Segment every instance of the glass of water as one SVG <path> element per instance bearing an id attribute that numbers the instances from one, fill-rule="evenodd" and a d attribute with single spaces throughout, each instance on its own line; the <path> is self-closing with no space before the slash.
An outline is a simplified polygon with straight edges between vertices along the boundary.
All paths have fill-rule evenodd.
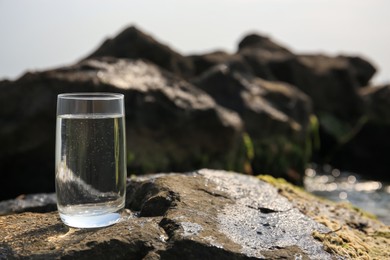
<path id="1" fill-rule="evenodd" d="M 121 211 L 124 207 L 125 201 L 126 179 L 125 130 L 124 107 L 124 98 L 123 94 L 107 93 L 71 93 L 58 95 L 57 106 L 56 149 L 56 190 L 58 211 L 63 222 L 68 226 L 80 228 L 95 228 L 111 225 L 119 221 Z"/>

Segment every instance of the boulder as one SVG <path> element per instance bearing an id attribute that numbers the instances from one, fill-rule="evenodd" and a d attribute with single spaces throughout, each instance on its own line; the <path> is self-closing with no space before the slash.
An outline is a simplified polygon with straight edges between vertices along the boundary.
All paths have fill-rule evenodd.
<path id="1" fill-rule="evenodd" d="M 305 135 L 311 111 L 311 101 L 305 94 L 293 86 L 282 82 L 271 82 L 254 76 L 249 73 L 243 73 L 237 70 L 232 66 L 221 65 L 215 67 L 192 81 L 197 86 L 209 94 L 215 99 L 217 103 L 236 112 L 241 115 L 245 123 L 245 128 L 252 136 L 263 138 L 277 134 L 288 134 L 295 133 Z M 267 127 L 272 124 L 276 127 Z M 263 121 L 258 119 L 263 116 Z"/>
<path id="2" fill-rule="evenodd" d="M 294 56 L 291 54 L 279 54 L 276 52 L 270 52 L 265 50 L 259 49 L 245 48 L 239 51 L 238 55 L 241 56 L 245 63 L 249 65 L 252 71 L 252 73 L 258 77 L 268 80 L 277 81 L 277 79 L 268 63 L 269 57 L 283 56 L 281 57 L 288 56 Z"/>
<path id="3" fill-rule="evenodd" d="M 341 119 L 341 120 L 355 122 L 363 113 L 362 106 L 363 102 L 358 94 L 358 88 L 362 86 L 358 84 L 357 77 L 352 76 L 357 72 L 352 70 L 347 58 L 343 57 L 331 57 L 320 55 L 304 55 L 298 56 L 287 54 L 283 54 L 271 55 L 258 52 L 252 55 L 243 52 L 244 56 L 252 66 L 254 71 L 260 76 L 273 80 L 274 79 L 292 84 L 297 87 L 312 98 L 314 107 L 316 114 L 327 113 Z"/>
<path id="4" fill-rule="evenodd" d="M 0 201 L 0 215 L 5 215 L 17 213 L 28 212 L 35 212 L 42 213 L 54 211 L 57 209 L 56 200 L 56 195 L 53 193 L 48 194 L 44 193 L 34 194 L 22 195 L 14 199 Z"/>
<path id="5" fill-rule="evenodd" d="M 372 178 L 389 182 L 390 181 L 389 168 L 389 159 L 388 154 L 390 150 L 390 141 L 388 137 L 390 132 L 390 85 L 383 85 L 385 86 L 368 87 L 360 89 L 360 94 L 365 102 L 366 112 L 365 116 L 363 117 L 359 126 L 346 142 L 343 146 L 338 147 L 332 158 L 331 162 L 334 166 L 364 175 Z"/>
<path id="6" fill-rule="evenodd" d="M 129 173 L 139 173 L 174 170 L 182 171 L 203 167 L 234 169 L 247 172 L 268 173 L 285 177 L 297 183 L 301 182 L 303 170 L 312 153 L 311 131 L 320 127 L 321 149 L 315 159 L 320 163 L 331 162 L 336 150 L 350 141 L 362 128 L 366 121 L 365 113 L 367 96 L 358 93 L 368 83 L 375 71 L 374 66 L 360 57 L 313 55 L 298 55 L 268 37 L 252 34 L 245 37 L 239 44 L 237 52 L 232 54 L 221 51 L 185 57 L 134 27 L 129 27 L 115 37 L 107 40 L 85 60 L 72 66 L 47 71 L 28 73 L 16 81 L 0 81 L 0 168 L 3 180 L 0 184 L 0 199 L 15 197 L 22 193 L 53 191 L 54 165 L 55 102 L 57 93 L 70 92 L 107 91 L 125 93 L 126 99 Z M 370 119 L 386 113 L 386 108 L 368 106 L 370 110 Z M 349 158 L 339 153 L 340 159 Z M 182 79 L 192 80 L 193 85 Z M 385 125 L 380 131 L 388 131 Z"/>
<path id="7" fill-rule="evenodd" d="M 194 69 L 194 76 L 198 76 L 214 66 L 223 64 L 229 66 L 234 66 L 245 71 L 250 71 L 260 78 L 271 80 L 276 80 L 266 62 L 262 62 L 263 57 L 258 57 L 258 53 L 270 56 L 280 54 L 289 55 L 293 55 L 291 51 L 275 42 L 267 37 L 255 34 L 250 34 L 243 38 L 239 44 L 239 52 L 233 54 L 222 51 L 216 51 L 199 55 L 191 55 L 186 57 L 192 62 Z"/>
<path id="8" fill-rule="evenodd" d="M 266 36 L 260 35 L 253 33 L 255 34 L 250 34 L 245 36 L 239 43 L 238 46 L 238 50 L 241 51 L 245 49 L 260 49 L 266 51 L 270 53 L 275 53 L 292 54 L 292 52 L 287 48 L 282 46 L 281 44 L 277 43 Z"/>
<path id="9" fill-rule="evenodd" d="M 151 62 L 166 70 L 170 71 L 176 75 L 184 77 L 192 75 L 193 71 L 192 63 L 180 54 L 172 49 L 168 46 L 157 41 L 151 36 L 146 34 L 133 26 L 131 26 L 125 29 L 114 38 L 105 40 L 101 46 L 99 47 L 91 54 L 86 58 L 93 58 L 107 56 L 120 58 L 139 59 L 143 59 Z"/>
<path id="10" fill-rule="evenodd" d="M 389 137 L 390 129 L 390 125 L 380 125 L 373 123 L 367 122 L 358 129 L 357 133 L 341 146 L 339 146 L 334 151 L 332 155 L 329 159 L 329 161 L 334 167 L 362 175 L 363 178 L 377 180 L 386 182 L 390 182 L 389 167 L 389 160 L 390 142 Z"/>
<path id="11" fill-rule="evenodd" d="M 242 122 L 237 114 L 219 106 L 209 95 L 175 76 L 147 62 L 142 61 L 112 58 L 102 58 L 86 60 L 72 66 L 34 73 L 29 73 L 15 81 L 4 81 L 0 83 L 0 144 L 0 171 L 2 175 L 0 186 L 0 199 L 15 197 L 20 194 L 54 191 L 54 153 L 56 106 L 56 98 L 59 93 L 74 92 L 119 92 L 125 95 L 128 166 L 129 173 L 141 173 L 170 170 L 184 171 L 206 166 L 216 168 L 239 169 L 242 162 Z"/>
<path id="12" fill-rule="evenodd" d="M 78 229 L 66 227 L 60 220 L 57 212 L 45 213 L 26 213 L 9 215 L 0 217 L 0 258 L 5 259 L 25 258 L 32 259 L 59 258 L 64 259 L 89 259 L 93 258 L 126 259 L 344 259 L 348 258 L 383 259 L 389 258 L 389 227 L 368 217 L 362 212 L 344 204 L 336 204 L 315 197 L 283 181 L 264 176 L 260 179 L 231 172 L 207 170 L 201 170 L 185 174 L 157 174 L 134 178 L 128 183 L 126 208 L 119 223 L 109 227 L 97 229 Z"/>
<path id="13" fill-rule="evenodd" d="M 198 55 L 191 55 L 186 57 L 192 62 L 194 69 L 194 77 L 198 76 L 215 66 L 220 65 L 233 66 L 244 71 L 251 71 L 251 68 L 246 62 L 241 55 L 233 54 L 228 53 L 223 51 L 217 51 Z"/>
<path id="14" fill-rule="evenodd" d="M 375 74 L 376 70 L 375 66 L 365 59 L 357 56 L 340 56 L 342 57 L 348 61 L 351 71 L 352 76 L 357 82 L 360 87 L 364 87 L 368 85 L 370 81 Z"/>
<path id="15" fill-rule="evenodd" d="M 359 93 L 360 89 L 367 84 L 375 72 L 375 67 L 361 57 L 337 56 L 333 57 L 320 54 L 316 55 L 305 55 L 295 54 L 287 48 L 264 36 L 252 34 L 245 37 L 239 44 L 237 53 L 216 52 L 190 56 L 194 65 L 197 77 L 191 81 L 200 87 L 212 96 L 222 105 L 238 112 L 242 117 L 245 123 L 246 131 L 250 133 L 250 138 L 259 133 L 264 133 L 264 136 L 271 136 L 275 133 L 290 137 L 288 131 L 275 130 L 275 126 L 268 123 L 267 118 L 255 119 L 243 114 L 242 98 L 239 91 L 232 90 L 232 81 L 222 79 L 221 68 L 230 68 L 226 71 L 234 71 L 235 77 L 239 79 L 247 78 L 253 75 L 259 78 L 256 82 L 271 82 L 275 85 L 280 85 L 280 81 L 287 83 L 282 85 L 294 92 L 297 87 L 310 97 L 315 115 L 314 122 L 319 122 L 319 126 L 317 142 L 320 148 L 315 154 L 313 158 L 318 163 L 337 163 L 338 159 L 353 162 L 348 156 L 337 152 L 343 146 L 359 131 L 364 123 L 366 110 L 363 97 Z M 288 99 L 273 100 L 269 95 L 261 97 L 267 102 L 289 116 L 293 114 L 300 114 L 308 121 L 308 114 L 298 107 L 292 108 Z M 269 172 L 275 175 L 275 170 L 265 166 L 274 159 L 259 160 L 258 166 L 252 166 L 256 172 Z M 261 146 L 257 154 L 270 150 L 270 145 Z M 290 163 L 297 160 L 290 157 L 286 160 Z M 275 115 L 270 117 L 273 122 L 277 121 Z M 250 104 L 257 103 L 251 99 L 246 102 Z M 284 158 L 276 164 L 283 165 Z M 281 143 L 273 140 L 272 144 Z M 352 168 L 348 167 L 342 169 L 347 170 Z M 305 146 L 300 143 L 299 147 Z M 296 121 L 301 122 L 302 119 Z"/>
<path id="16" fill-rule="evenodd" d="M 302 172 L 308 159 L 305 155 L 308 151 L 307 142 L 310 132 L 311 101 L 305 94 L 293 86 L 286 83 L 268 81 L 254 76 L 248 71 L 243 71 L 236 66 L 223 64 L 214 67 L 192 81 L 196 85 L 212 96 L 218 104 L 235 111 L 241 116 L 253 150 L 252 166 L 254 173 L 269 173 L 275 176 L 282 176 L 297 183 L 301 181 L 300 175 L 293 173 Z"/>
<path id="17" fill-rule="evenodd" d="M 365 102 L 367 114 L 369 121 L 381 125 L 390 125 L 390 84 L 386 85 L 376 86 L 371 86 L 360 89 L 359 93 Z"/>
<path id="18" fill-rule="evenodd" d="M 321 120 L 321 113 L 326 113 L 331 115 L 344 121 L 348 121 L 353 123 L 363 115 L 363 102 L 358 93 L 359 88 L 365 86 L 375 73 L 375 68 L 366 61 L 360 58 L 356 57 L 337 56 L 333 57 L 322 55 L 299 55 L 296 61 L 298 64 L 296 74 L 290 76 L 295 79 L 287 80 L 286 78 L 283 80 L 293 84 L 300 88 L 312 98 L 316 110 Z M 365 71 L 353 61 L 359 60 L 367 66 L 367 70 Z M 274 64 L 276 69 L 278 65 Z M 280 76 L 281 81 L 283 76 Z M 366 80 L 362 80 L 364 77 Z"/>
<path id="19" fill-rule="evenodd" d="M 271 81 L 279 80 L 294 85 L 310 97 L 313 105 L 313 110 L 319 122 L 319 129 L 318 134 L 320 142 L 320 149 L 315 153 L 313 160 L 318 163 L 335 163 L 334 159 L 349 160 L 343 153 L 336 152 L 349 141 L 361 128 L 364 123 L 365 107 L 363 98 L 359 93 L 360 89 L 367 85 L 376 71 L 375 67 L 369 62 L 361 57 L 349 56 L 329 56 L 321 54 L 296 54 L 270 39 L 259 35 L 249 35 L 240 42 L 237 54 L 243 57 L 245 62 L 250 66 L 255 75 Z M 341 168 L 345 171 L 350 168 Z"/>
<path id="20" fill-rule="evenodd" d="M 314 108 L 317 114 L 324 113 L 328 113 L 343 120 L 349 120 L 353 122 L 362 115 L 362 101 L 358 93 L 359 88 L 367 85 L 376 71 L 375 67 L 372 64 L 360 57 L 340 56 L 333 57 L 320 54 L 314 55 L 308 55 L 294 54 L 289 50 L 270 39 L 260 35 L 252 34 L 243 38 L 239 44 L 238 53 L 243 56 L 247 63 L 251 65 L 255 74 L 263 78 L 267 79 L 283 81 L 294 85 L 300 89 L 312 98 Z"/>

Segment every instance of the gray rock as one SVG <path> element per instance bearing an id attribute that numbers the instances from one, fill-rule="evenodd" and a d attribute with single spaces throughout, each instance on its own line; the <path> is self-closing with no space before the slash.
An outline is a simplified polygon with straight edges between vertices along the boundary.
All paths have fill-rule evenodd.
<path id="1" fill-rule="evenodd" d="M 260 259 L 270 255 L 285 254 L 288 258 L 296 256 L 305 259 L 331 259 L 332 255 L 324 251 L 322 244 L 312 237 L 312 231 L 329 232 L 327 228 L 304 215 L 285 198 L 280 195 L 274 187 L 256 178 L 223 171 L 202 170 L 185 175 L 181 174 L 163 174 L 140 177 L 132 180 L 127 189 L 127 210 L 123 214 L 121 222 L 113 226 L 101 229 L 83 230 L 68 228 L 61 223 L 56 213 L 37 214 L 26 213 L 0 217 L 0 224 L 3 231 L 0 241 L 0 257 L 28 257 L 32 259 L 49 258 L 70 258 L 87 259 L 94 257 L 116 259 L 159 259 Z"/>
<path id="2" fill-rule="evenodd" d="M 253 72 L 257 75 L 265 79 L 282 81 L 292 84 L 300 89 L 312 98 L 314 108 L 316 113 L 329 113 L 343 120 L 354 122 L 363 112 L 362 105 L 362 101 L 358 93 L 359 88 L 367 85 L 376 71 L 375 67 L 369 62 L 361 57 L 339 56 L 333 57 L 320 54 L 303 55 L 299 54 L 294 54 L 286 48 L 278 44 L 266 37 L 259 35 L 254 34 L 246 36 L 240 43 L 238 52 L 252 68 Z"/>
<path id="3" fill-rule="evenodd" d="M 333 57 L 322 55 L 298 55 L 296 62 L 300 65 L 296 68 L 296 75 L 292 76 L 293 80 L 287 81 L 295 85 L 309 95 L 312 99 L 317 113 L 329 113 L 343 120 L 353 122 L 363 114 L 363 102 L 359 95 L 358 91 L 360 87 L 366 86 L 376 71 L 376 70 L 369 62 L 357 57 L 339 56 Z M 365 66 L 366 70 L 360 68 L 359 63 L 354 62 L 359 59 Z"/>
<path id="4" fill-rule="evenodd" d="M 360 95 L 360 90 L 368 85 L 377 69 L 368 61 L 360 57 L 339 55 L 340 56 L 332 56 L 321 54 L 299 54 L 293 53 L 286 48 L 274 42 L 269 38 L 258 35 L 249 35 L 243 39 L 237 52 L 251 68 L 252 73 L 259 77 L 272 81 L 279 80 L 293 85 L 309 96 L 313 105 L 313 111 L 317 118 L 319 123 L 318 139 L 319 149 L 311 159 L 320 164 L 328 163 L 345 170 L 353 170 L 362 174 L 372 175 L 366 171 L 375 166 L 366 164 L 368 158 L 383 157 L 378 153 L 369 154 L 376 145 L 367 145 L 362 137 L 360 142 L 352 144 L 348 143 L 362 128 L 365 119 L 366 109 L 365 103 L 368 97 Z M 370 106 L 380 109 L 371 114 L 377 113 L 379 119 L 388 106 Z M 380 134 L 388 129 L 384 128 L 376 133 Z M 365 138 L 371 134 L 362 133 Z M 355 154 L 360 152 L 362 156 Z M 378 103 L 385 104 L 381 102 L 378 99 Z M 348 150 L 356 150 L 351 152 Z"/>
<path id="5" fill-rule="evenodd" d="M 361 88 L 367 85 L 376 71 L 375 67 L 368 61 L 360 57 L 348 56 L 331 56 L 320 54 L 297 54 L 269 38 L 261 35 L 249 34 L 239 43 L 237 53 L 216 52 L 189 56 L 193 63 L 197 77 L 193 79 L 194 84 L 198 85 L 213 96 L 217 102 L 239 113 L 244 120 L 246 129 L 252 139 L 256 139 L 255 135 L 266 133 L 268 139 L 272 139 L 271 134 L 285 131 L 284 136 L 288 136 L 291 141 L 290 132 L 281 129 L 289 124 L 279 124 L 282 118 L 276 111 L 284 113 L 293 120 L 301 122 L 308 118 L 307 113 L 299 106 L 300 102 L 290 96 L 286 98 L 286 91 L 282 94 L 278 91 L 270 91 L 271 95 L 255 94 L 262 99 L 257 98 L 251 93 L 247 103 L 251 104 L 251 108 L 260 107 L 264 108 L 262 113 L 267 115 L 259 119 L 259 113 L 252 117 L 246 113 L 242 113 L 245 109 L 237 87 L 241 82 L 245 82 L 249 85 L 269 85 L 278 86 L 283 85 L 295 93 L 296 88 L 305 93 L 312 102 L 313 112 L 318 120 L 319 126 L 315 125 L 312 129 L 321 129 L 316 134 L 316 147 L 320 149 L 313 157 L 317 163 L 332 163 L 343 166 L 342 169 L 352 169 L 347 165 L 338 164 L 339 159 L 352 162 L 357 161 L 348 157 L 348 153 L 340 152 L 350 137 L 354 136 L 360 130 L 366 111 L 365 102 L 370 95 L 363 96 L 359 93 Z M 286 176 L 281 170 L 266 166 L 269 161 L 278 161 L 274 158 L 261 159 L 257 158 L 251 164 L 255 172 L 268 172 L 274 175 Z M 371 117 L 381 118 L 389 110 L 387 105 L 373 105 L 371 109 Z M 270 144 L 261 144 L 257 154 L 262 153 L 268 157 L 272 154 L 272 145 L 282 141 L 271 141 Z M 284 167 L 284 172 L 302 172 L 299 167 Z M 300 161 L 295 157 L 289 157 L 276 163 L 283 166 L 283 161 L 294 162 Z M 249 74 L 261 78 L 255 83 L 247 78 Z M 386 99 L 378 98 L 377 104 L 386 104 Z M 290 180 L 299 179 L 299 174 L 289 174 L 298 178 L 286 177 Z M 312 153 L 307 151 L 301 153 L 301 157 Z M 363 152 L 367 145 L 362 145 L 359 149 Z M 221 71 L 222 66 L 228 68 L 225 73 Z M 269 103 L 275 110 L 265 108 Z M 285 154 L 277 154 L 277 158 L 283 158 Z M 301 120 L 296 120 L 297 115 L 302 115 Z M 359 172 L 363 172 L 357 167 L 353 167 Z M 275 92 L 279 98 L 274 100 Z M 362 164 L 366 160 L 357 160 Z M 301 147 L 307 144 L 297 144 Z M 293 106 L 298 103 L 298 107 Z"/>
<path id="6" fill-rule="evenodd" d="M 245 74 L 239 72 L 230 66 L 222 65 L 215 67 L 192 82 L 208 93 L 221 105 L 235 111 L 240 114 L 244 121 L 246 130 L 253 136 L 258 137 L 270 137 L 273 133 L 280 134 L 287 134 L 293 132 L 305 132 L 311 110 L 311 106 L 310 99 L 302 92 L 290 85 L 284 83 L 267 81 L 253 76 L 247 73 Z M 260 125 L 272 125 L 268 127 L 261 128 Z"/>
<path id="7" fill-rule="evenodd" d="M 330 259 L 329 254 L 324 251 L 322 245 L 313 239 L 311 234 L 315 230 L 322 232 L 329 232 L 327 228 L 317 223 L 303 214 L 289 202 L 286 198 L 279 195 L 277 190 L 269 184 L 246 176 L 223 172 L 203 170 L 199 172 L 207 180 L 216 184 L 216 189 L 227 194 L 233 199 L 234 203 L 225 207 L 218 215 L 219 228 L 228 238 L 241 246 L 241 253 L 251 257 L 264 258 L 263 251 L 277 251 L 283 248 L 296 247 L 300 249 L 300 253 L 302 257 L 316 258 L 321 259 Z M 294 257 L 293 253 L 290 257 Z"/>
<path id="8" fill-rule="evenodd" d="M 6 199 L 23 194 L 53 191 L 55 106 L 56 94 L 66 92 L 110 91 L 125 93 L 128 125 L 129 169 L 131 173 L 138 173 L 162 171 L 185 171 L 203 167 L 231 169 L 248 172 L 267 173 L 282 176 L 299 183 L 302 177 L 303 167 L 312 154 L 310 139 L 308 134 L 308 114 L 312 112 L 308 105 L 309 99 L 320 122 L 321 149 L 318 161 L 322 163 L 322 158 L 330 158 L 335 150 L 345 143 L 345 137 L 354 136 L 361 126 L 361 116 L 365 114 L 364 97 L 356 91 L 368 84 L 376 69 L 367 61 L 359 57 L 312 55 L 297 55 L 269 38 L 253 34 L 246 37 L 240 42 L 238 52 L 233 54 L 219 51 L 200 55 L 183 56 L 134 27 L 129 27 L 113 39 L 109 39 L 89 57 L 99 57 L 87 59 L 75 65 L 48 71 L 28 73 L 16 81 L 0 81 L 0 169 L 2 176 L 0 187 L 0 199 Z M 209 95 L 181 79 L 194 79 L 194 75 L 202 81 L 192 80 L 214 96 Z M 112 58 L 112 57 L 139 58 L 149 61 L 175 74 L 173 75 L 147 62 Z M 243 127 L 239 115 L 221 107 L 221 105 L 236 111 L 244 118 L 245 130 L 250 133 L 242 135 Z M 375 113 L 386 113 L 386 106 L 372 110 L 371 116 Z M 226 84 L 222 93 L 219 84 Z M 230 68 L 224 73 L 222 67 Z M 308 95 L 303 95 L 297 88 Z M 218 84 L 214 85 L 214 78 Z"/>
<path id="9" fill-rule="evenodd" d="M 390 130 L 390 85 L 372 86 L 360 89 L 359 93 L 365 102 L 366 108 L 365 116 L 361 119 L 360 124 L 356 126 L 351 136 L 343 146 L 339 148 L 332 158 L 332 164 L 336 167 L 349 170 L 376 179 L 384 181 L 390 181 L 389 168 L 389 161 L 388 152 L 390 149 L 390 141 L 388 137 Z"/>
<path id="10" fill-rule="evenodd" d="M 268 172 L 275 176 L 281 176 L 299 184 L 301 178 L 299 174 L 287 174 L 293 172 L 302 172 L 305 162 L 308 158 L 304 157 L 307 147 L 307 141 L 310 134 L 310 117 L 312 110 L 310 98 L 298 89 L 286 83 L 269 81 L 256 77 L 249 71 L 244 71 L 233 64 L 228 65 L 224 64 L 214 67 L 192 81 L 196 85 L 212 96 L 221 105 L 237 112 L 245 123 L 245 130 L 249 135 L 254 147 L 254 156 L 251 163 L 254 173 L 261 173 Z M 287 144 L 295 148 L 291 149 L 285 149 Z M 294 157 L 302 159 L 295 160 Z"/>
<path id="11" fill-rule="evenodd" d="M 28 212 L 37 212 L 41 213 L 54 211 L 57 209 L 56 202 L 56 197 L 54 193 L 47 194 L 41 193 L 43 194 L 32 194 L 19 196 L 19 198 L 2 201 L 0 201 L 0 215 L 4 215 L 17 213 Z"/>
<path id="12" fill-rule="evenodd" d="M 331 57 L 319 55 L 306 55 L 302 56 L 290 55 L 275 55 L 264 57 L 265 55 L 256 54 L 259 60 L 259 64 L 265 63 L 276 79 L 293 84 L 311 97 L 316 114 L 324 113 L 328 113 L 345 120 L 353 121 L 357 118 L 362 115 L 362 101 L 358 94 L 358 83 L 352 76 L 352 72 L 347 59 L 342 57 Z"/>
<path id="13" fill-rule="evenodd" d="M 193 66 L 190 60 L 186 59 L 185 57 L 173 50 L 168 46 L 157 41 L 152 37 L 139 30 L 136 27 L 132 26 L 125 29 L 114 38 L 105 40 L 103 44 L 96 49 L 93 53 L 88 56 L 88 59 L 93 58 L 109 56 L 110 57 L 136 59 L 141 59 L 146 60 L 155 64 L 162 68 L 182 77 L 187 77 L 193 74 Z"/>
<path id="14" fill-rule="evenodd" d="M 366 217 L 360 212 L 341 204 L 334 204 L 307 194 L 298 188 L 286 183 L 264 176 L 268 183 L 257 178 L 230 172 L 205 169 L 185 174 L 180 173 L 146 175 L 131 179 L 127 187 L 126 209 L 122 214 L 122 220 L 113 226 L 97 229 L 76 229 L 65 226 L 60 220 L 56 212 L 42 214 L 32 213 L 14 214 L 0 217 L 0 259 L 26 258 L 31 259 L 89 259 L 93 258 L 108 259 L 343 259 L 357 256 L 384 259 L 390 256 L 388 248 L 388 237 L 389 227 Z"/>
<path id="15" fill-rule="evenodd" d="M 201 167 L 238 169 L 241 160 L 242 122 L 237 114 L 219 106 L 209 95 L 190 84 L 150 63 L 125 59 L 102 58 L 86 60 L 75 65 L 37 73 L 29 73 L 15 81 L 4 81 L 0 83 L 0 144 L 0 170 L 3 174 L 0 186 L 0 198 L 4 199 L 28 193 L 49 192 L 54 190 L 54 153 L 56 102 L 57 94 L 69 92 L 119 92 L 125 95 L 128 165 L 130 173 L 139 173 L 174 170 L 183 171 Z"/>
<path id="16" fill-rule="evenodd" d="M 199 76 L 203 73 L 215 66 L 222 65 L 230 66 L 234 66 L 242 71 L 251 71 L 251 67 L 247 63 L 241 55 L 236 54 L 232 54 L 222 51 L 216 51 L 212 52 L 199 55 L 191 55 L 186 57 L 193 63 L 194 69 L 194 77 Z"/>
<path id="17" fill-rule="evenodd" d="M 282 46 L 278 43 L 275 42 L 268 37 L 256 34 L 250 34 L 246 36 L 239 42 L 238 46 L 238 50 L 241 51 L 245 49 L 251 49 L 256 48 L 254 49 L 259 49 L 272 53 L 277 53 L 292 54 L 290 50 L 288 50 L 288 48 Z"/>
<path id="18" fill-rule="evenodd" d="M 367 116 L 369 117 L 369 121 L 381 125 L 390 125 L 390 84 L 386 85 L 378 86 L 372 86 L 366 87 L 361 89 L 359 93 L 364 100 L 367 107 Z"/>

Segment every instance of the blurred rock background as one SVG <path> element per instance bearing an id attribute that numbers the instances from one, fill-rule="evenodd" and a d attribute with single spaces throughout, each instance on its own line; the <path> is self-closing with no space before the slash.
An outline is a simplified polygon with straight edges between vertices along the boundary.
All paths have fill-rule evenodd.
<path id="1" fill-rule="evenodd" d="M 132 25 L 113 38 L 106 40 L 93 52 L 74 64 L 53 69 L 27 73 L 15 80 L 0 80 L 0 168 L 1 176 L 0 199 L 11 198 L 23 193 L 50 192 L 54 190 L 54 152 L 56 97 L 59 93 L 72 92 L 117 92 L 125 94 L 128 165 L 128 174 L 140 174 L 165 171 L 183 172 L 201 168 L 211 168 L 232 170 L 250 174 L 268 174 L 285 178 L 294 183 L 302 184 L 305 169 L 310 162 L 332 165 L 342 170 L 355 171 L 375 179 L 389 180 L 387 156 L 390 146 L 387 136 L 390 128 L 390 85 L 374 86 L 369 82 L 377 70 L 369 61 L 357 56 L 327 56 L 323 54 L 303 54 L 295 53 L 269 37 L 257 34 L 249 34 L 239 41 L 236 53 L 220 51 L 188 56 L 181 54 Z"/>

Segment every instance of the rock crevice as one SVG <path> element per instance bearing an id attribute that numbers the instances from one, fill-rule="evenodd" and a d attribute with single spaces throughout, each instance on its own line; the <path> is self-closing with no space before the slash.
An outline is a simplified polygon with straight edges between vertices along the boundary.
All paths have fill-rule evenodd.
<path id="1" fill-rule="evenodd" d="M 229 172 L 206 169 L 184 174 L 162 174 L 148 175 L 131 179 L 127 188 L 127 203 L 120 222 L 107 228 L 81 230 L 67 227 L 61 222 L 56 212 L 42 213 L 19 213 L 0 217 L 0 225 L 3 232 L 0 238 L 0 257 L 15 258 L 28 257 L 34 259 L 45 258 L 70 258 L 87 259 L 93 257 L 109 257 L 113 259 L 274 259 L 280 257 L 310 259 L 331 259 L 338 256 L 327 252 L 322 244 L 312 236 L 313 232 L 324 234 L 331 230 L 304 214 L 285 197 L 279 194 L 277 189 L 271 185 L 256 178 Z"/>

